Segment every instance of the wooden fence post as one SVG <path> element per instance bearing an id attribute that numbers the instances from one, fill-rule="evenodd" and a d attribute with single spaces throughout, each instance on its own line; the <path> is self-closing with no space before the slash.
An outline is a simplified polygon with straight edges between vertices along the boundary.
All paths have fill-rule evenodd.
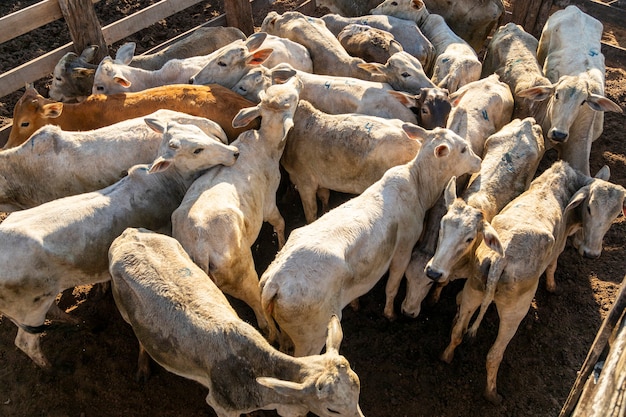
<path id="1" fill-rule="evenodd" d="M 252 15 L 252 8 L 249 0 L 226 0 L 224 3 L 224 9 L 228 26 L 238 27 L 247 37 L 254 33 L 254 23 Z"/>
<path id="2" fill-rule="evenodd" d="M 98 62 L 103 58 L 109 54 L 105 39 L 92 2 L 83 0 L 59 0 L 59 5 L 67 25 L 70 31 L 70 35 L 74 44 L 74 50 L 79 55 L 88 45 L 97 45 L 99 48 L 93 62 Z"/>

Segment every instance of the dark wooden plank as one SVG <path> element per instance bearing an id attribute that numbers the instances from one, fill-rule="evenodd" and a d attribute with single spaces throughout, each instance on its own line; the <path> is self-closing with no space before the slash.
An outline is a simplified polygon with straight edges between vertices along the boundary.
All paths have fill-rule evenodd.
<path id="1" fill-rule="evenodd" d="M 108 50 L 101 26 L 92 3 L 90 1 L 86 2 L 83 0 L 59 0 L 59 4 L 69 30 L 74 46 L 74 52 L 80 54 L 88 45 L 97 45 L 98 49 L 94 58 L 94 62 L 98 62 L 108 55 Z"/>
<path id="2" fill-rule="evenodd" d="M 233 26 L 238 28 L 249 37 L 254 31 L 254 25 L 251 5 L 249 0 L 229 0 L 224 2 L 224 10 L 226 14 L 226 18 L 229 26 Z"/>

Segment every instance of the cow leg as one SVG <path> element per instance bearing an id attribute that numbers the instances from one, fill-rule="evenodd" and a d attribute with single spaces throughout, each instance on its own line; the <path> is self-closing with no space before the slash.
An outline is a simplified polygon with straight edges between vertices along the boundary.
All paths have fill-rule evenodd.
<path id="1" fill-rule="evenodd" d="M 280 213 L 274 201 L 272 206 L 269 210 L 269 214 L 267 217 L 267 221 L 272 225 L 277 236 L 278 242 L 278 250 L 282 249 L 286 241 L 285 238 L 285 223 L 284 219 Z"/>
<path id="2" fill-rule="evenodd" d="M 317 215 L 318 209 L 316 193 L 316 186 L 312 187 L 308 186 L 301 186 L 300 184 L 296 184 L 301 200 L 305 217 L 307 224 L 311 223 L 317 219 Z"/>
<path id="3" fill-rule="evenodd" d="M 408 250 L 404 249 L 399 249 L 392 258 L 389 269 L 389 273 L 386 288 L 386 300 L 384 310 L 384 315 L 390 320 L 395 320 L 396 317 L 394 309 L 394 303 L 400 284 L 411 258 L 412 246 Z"/>
<path id="4" fill-rule="evenodd" d="M 453 325 L 450 342 L 441 356 L 441 360 L 450 364 L 454 356 L 454 351 L 458 345 L 462 342 L 464 334 L 466 333 L 471 318 L 476 310 L 480 305 L 482 301 L 484 292 L 476 288 L 472 284 L 473 280 L 470 277 L 466 282 L 460 296 L 460 301 Z"/>
<path id="5" fill-rule="evenodd" d="M 151 372 L 150 365 L 151 359 L 149 355 L 141 343 L 139 341 L 139 347 L 138 360 L 137 362 L 138 366 L 136 375 L 135 380 L 145 382 L 149 379 Z"/>
<path id="6" fill-rule="evenodd" d="M 407 281 L 406 293 L 405 298 L 402 303 L 401 310 L 404 315 L 414 318 L 418 316 L 421 310 L 421 304 L 424 299 L 432 287 L 433 281 L 424 274 L 424 267 L 428 261 L 429 257 L 417 248 L 412 251 L 411 259 L 405 272 L 405 276 Z"/>
<path id="7" fill-rule="evenodd" d="M 496 382 L 498 370 L 502 360 L 504 352 L 510 341 L 513 337 L 522 320 L 526 316 L 535 293 L 536 285 L 533 290 L 527 292 L 516 298 L 506 298 L 511 304 L 504 304 L 500 303 L 496 299 L 496 304 L 500 318 L 498 334 L 496 340 L 488 353 L 486 362 L 487 380 L 484 396 L 489 401 L 495 404 L 499 404 L 503 399 L 497 392 Z"/>
<path id="8" fill-rule="evenodd" d="M 261 293 L 259 289 L 259 280 L 254 265 L 252 254 L 250 249 L 242 249 L 238 261 L 237 271 L 235 273 L 241 277 L 227 287 L 224 287 L 224 291 L 248 304 L 254 311 L 258 325 L 261 330 L 266 336 L 269 342 L 272 343 L 277 339 L 278 332 L 273 321 L 268 321 L 264 315 L 261 300 Z"/>
<path id="9" fill-rule="evenodd" d="M 322 213 L 325 213 L 329 211 L 330 190 L 326 188 L 318 188 L 318 189 L 316 193 L 317 196 L 320 200 L 322 204 Z"/>
<path id="10" fill-rule="evenodd" d="M 46 359 L 41 349 L 40 340 L 40 335 L 26 332 L 22 328 L 18 328 L 18 332 L 15 341 L 15 345 L 33 360 L 34 363 L 40 367 L 48 370 L 51 366 L 50 362 Z"/>
<path id="11" fill-rule="evenodd" d="M 563 243 L 559 250 L 555 251 L 555 255 L 548 265 L 545 271 L 546 279 L 546 289 L 551 293 L 557 293 L 557 288 L 555 280 L 555 273 L 557 266 L 558 262 L 558 258 L 565 248 L 566 244 L 566 240 L 563 240 Z"/>

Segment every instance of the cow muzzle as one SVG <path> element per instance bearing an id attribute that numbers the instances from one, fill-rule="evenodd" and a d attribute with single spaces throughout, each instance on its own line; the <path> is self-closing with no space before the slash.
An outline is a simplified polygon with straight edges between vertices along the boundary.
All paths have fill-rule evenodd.
<path id="1" fill-rule="evenodd" d="M 565 132 L 554 128 L 549 131 L 549 132 L 548 136 L 550 140 L 555 141 L 553 142 L 561 143 L 565 142 L 568 138 L 568 132 Z"/>
<path id="2" fill-rule="evenodd" d="M 440 282 L 442 280 L 443 274 L 442 272 L 434 270 L 429 264 L 425 269 L 425 274 L 426 272 L 427 277 L 436 282 Z"/>

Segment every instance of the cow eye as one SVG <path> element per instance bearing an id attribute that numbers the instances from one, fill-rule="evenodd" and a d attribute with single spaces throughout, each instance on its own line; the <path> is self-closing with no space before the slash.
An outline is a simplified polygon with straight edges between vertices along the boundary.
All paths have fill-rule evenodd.
<path id="1" fill-rule="evenodd" d="M 471 238 L 466 239 L 466 243 L 471 243 L 473 241 L 473 237 L 469 237 Z"/>
<path id="2" fill-rule="evenodd" d="M 328 411 L 333 414 L 341 414 L 340 412 L 329 408 L 327 408 L 327 412 Z"/>
<path id="3" fill-rule="evenodd" d="M 226 63 L 225 63 L 222 61 L 218 61 L 217 65 L 222 67 L 226 67 L 227 66 Z"/>
<path id="4" fill-rule="evenodd" d="M 26 127 L 27 127 L 31 124 L 28 122 L 22 122 L 20 126 L 25 128 Z"/>
<path id="5" fill-rule="evenodd" d="M 104 87 L 102 86 L 97 86 L 96 89 L 98 91 L 104 91 Z"/>
<path id="6" fill-rule="evenodd" d="M 463 147 L 461 151 L 462 154 L 466 152 L 467 151 L 467 147 Z"/>
<path id="7" fill-rule="evenodd" d="M 404 72 L 400 75 L 404 78 L 407 78 L 411 75 L 407 72 Z"/>
<path id="8" fill-rule="evenodd" d="M 422 108 L 421 111 L 422 114 L 428 114 L 428 109 L 426 108 Z"/>
<path id="9" fill-rule="evenodd" d="M 392 5 L 394 6 L 398 6 L 398 3 L 394 1 L 393 3 L 392 1 Z"/>
<path id="10" fill-rule="evenodd" d="M 591 211 L 590 206 L 587 206 L 587 211 L 590 215 L 591 213 Z"/>
<path id="11" fill-rule="evenodd" d="M 196 155 L 201 153 L 201 151 L 202 153 L 204 149 L 202 148 L 197 148 L 199 149 L 195 149 L 193 153 L 196 154 Z"/>
<path id="12" fill-rule="evenodd" d="M 557 99 L 559 99 L 559 94 L 557 93 L 559 92 L 555 93 L 555 99 L 559 100 Z"/>
<path id="13" fill-rule="evenodd" d="M 60 81 L 61 81 L 63 80 L 59 77 L 55 77 L 55 80 Z"/>
<path id="14" fill-rule="evenodd" d="M 585 104 L 586 102 L 586 100 L 583 100 L 581 104 L 581 106 Z"/>

